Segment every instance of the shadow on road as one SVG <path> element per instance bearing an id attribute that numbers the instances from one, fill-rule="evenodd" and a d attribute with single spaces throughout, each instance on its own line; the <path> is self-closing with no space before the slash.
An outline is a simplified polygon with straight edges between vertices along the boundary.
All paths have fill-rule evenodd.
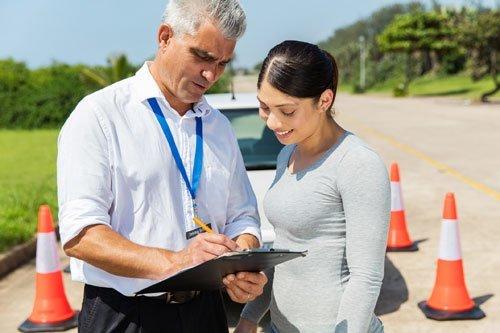
<path id="1" fill-rule="evenodd" d="M 384 277 L 380 295 L 375 310 L 376 316 L 378 316 L 398 311 L 402 303 L 408 301 L 408 288 L 406 282 L 400 272 L 387 256 L 385 258 Z M 235 327 L 238 322 L 240 313 L 243 308 L 243 305 L 232 302 L 225 292 L 224 295 L 224 299 L 229 327 Z M 261 322 L 264 332 L 268 332 L 270 323 L 269 311 Z M 494 295 L 486 295 L 473 299 L 477 302 L 478 306 L 487 300 Z M 427 239 L 419 240 L 420 243 Z"/>
<path id="2" fill-rule="evenodd" d="M 486 295 L 475 297 L 474 296 L 473 300 L 476 304 L 476 305 L 480 306 L 481 305 L 487 301 L 495 295 L 493 294 L 486 294 Z"/>
<path id="3" fill-rule="evenodd" d="M 384 277 L 380 295 L 375 310 L 376 315 L 378 316 L 398 311 L 402 303 L 408 301 L 408 290 L 406 282 L 400 272 L 390 259 L 386 255 L 385 260 Z"/>
<path id="4" fill-rule="evenodd" d="M 236 327 L 237 323 L 238 323 L 239 317 L 244 305 L 236 303 L 230 300 L 230 299 L 226 292 L 223 292 L 224 304 L 226 309 L 226 313 L 229 327 L 232 328 Z M 263 329 L 264 332 L 270 332 L 270 315 L 268 311 L 261 321 L 259 326 Z"/>
<path id="5" fill-rule="evenodd" d="M 468 93 L 471 89 L 464 88 L 462 89 L 456 89 L 445 91 L 441 91 L 433 93 L 428 93 L 416 94 L 416 96 L 432 97 L 435 96 L 450 96 L 463 94 Z"/>

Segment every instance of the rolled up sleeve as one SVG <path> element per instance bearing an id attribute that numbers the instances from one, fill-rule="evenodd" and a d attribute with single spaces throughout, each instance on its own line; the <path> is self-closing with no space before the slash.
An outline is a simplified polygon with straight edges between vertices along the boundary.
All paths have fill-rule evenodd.
<path id="1" fill-rule="evenodd" d="M 84 99 L 75 109 L 67 120 L 60 132 L 58 142 L 57 171 L 57 179 L 59 214 L 59 228 L 61 236 L 61 242 L 63 246 L 77 235 L 88 225 L 102 224 L 110 226 L 110 217 L 109 213 L 113 200 L 113 194 L 111 190 L 111 167 L 109 154 L 107 129 L 103 124 L 103 119 L 94 106 Z"/>
<path id="2" fill-rule="evenodd" d="M 262 246 L 262 241 L 260 229 L 260 222 L 255 195 L 252 189 L 244 164 L 242 156 L 236 143 L 236 138 L 235 138 L 236 156 L 233 169 L 231 175 L 229 190 L 229 194 L 226 224 L 224 234 L 230 238 L 234 238 L 242 234 L 253 234 Z"/>

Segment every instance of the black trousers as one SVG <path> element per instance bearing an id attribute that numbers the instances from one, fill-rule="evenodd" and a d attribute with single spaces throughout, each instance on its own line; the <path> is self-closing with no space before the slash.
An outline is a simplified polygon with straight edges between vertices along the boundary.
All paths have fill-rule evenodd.
<path id="1" fill-rule="evenodd" d="M 152 299 L 144 296 L 132 297 L 127 297 L 112 289 L 85 285 L 82 308 L 79 317 L 78 332 L 85 333 L 115 332 L 138 333 L 160 332 L 185 333 L 196 333 L 200 332 L 215 333 L 228 333 L 228 326 L 223 301 L 220 291 L 211 291 L 201 292 L 199 296 L 185 303 L 179 304 L 168 304 L 160 299 Z"/>

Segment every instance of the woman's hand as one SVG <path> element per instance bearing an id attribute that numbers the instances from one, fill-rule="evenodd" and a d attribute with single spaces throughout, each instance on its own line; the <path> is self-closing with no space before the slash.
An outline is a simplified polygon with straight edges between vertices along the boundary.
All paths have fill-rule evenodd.
<path id="1" fill-rule="evenodd" d="M 257 328 L 258 328 L 257 324 L 254 323 L 244 318 L 240 318 L 239 322 L 234 331 L 234 333 L 257 333 Z"/>

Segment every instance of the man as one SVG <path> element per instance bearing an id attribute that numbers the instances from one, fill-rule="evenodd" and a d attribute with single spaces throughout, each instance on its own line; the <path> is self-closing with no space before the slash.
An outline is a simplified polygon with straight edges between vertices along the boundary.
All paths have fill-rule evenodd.
<path id="1" fill-rule="evenodd" d="M 217 80 L 232 57 L 236 41 L 245 31 L 245 15 L 237 0 L 170 0 L 157 36 L 158 50 L 154 60 L 145 64 L 134 77 L 119 82 L 84 98 L 69 117 L 60 133 L 58 149 L 58 187 L 60 232 L 64 250 L 71 258 L 72 278 L 86 283 L 79 325 L 79 332 L 227 332 L 227 323 L 220 293 L 194 290 L 156 295 L 134 296 L 136 292 L 171 274 L 234 250 L 259 246 L 260 234 L 256 201 L 248 180 L 234 134 L 227 119 L 207 104 L 203 95 Z M 260 295 L 267 278 L 261 273 L 242 272 L 223 278 L 228 294 L 234 301 L 244 303 Z M 201 218 L 215 233 L 203 233 L 194 218 Z"/>

